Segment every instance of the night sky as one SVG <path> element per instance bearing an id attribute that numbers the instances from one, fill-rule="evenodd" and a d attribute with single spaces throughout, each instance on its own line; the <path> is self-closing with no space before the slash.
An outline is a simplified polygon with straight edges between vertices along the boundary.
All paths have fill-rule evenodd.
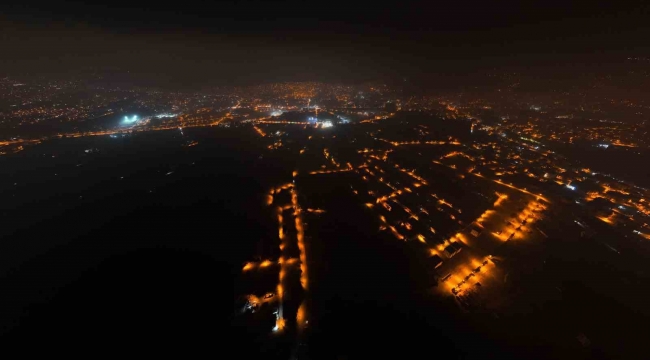
<path id="1" fill-rule="evenodd" d="M 144 2 L 137 1 L 114 1 L 109 5 L 97 5 L 79 1 L 38 3 L 22 2 L 18 5 L 1 5 L 2 20 L 0 70 L 2 74 L 61 75 L 97 68 L 126 72 L 145 84 L 169 87 L 186 87 L 300 80 L 339 81 L 361 81 L 371 79 L 425 78 L 433 74 L 470 75 L 490 69 L 572 69 L 618 62 L 629 56 L 646 56 L 650 47 L 650 7 L 646 5 L 617 5 L 612 1 L 498 1 L 466 1 L 394 2 L 380 6 L 379 2 L 317 1 Z"/>

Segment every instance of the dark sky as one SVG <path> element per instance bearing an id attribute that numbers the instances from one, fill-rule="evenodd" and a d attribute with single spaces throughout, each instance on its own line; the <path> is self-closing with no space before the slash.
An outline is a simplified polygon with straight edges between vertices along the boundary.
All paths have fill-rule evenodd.
<path id="1" fill-rule="evenodd" d="M 96 5 L 86 1 L 32 3 L 28 0 L 16 5 L 0 5 L 1 36 L 0 73 L 65 74 L 93 67 L 127 70 L 139 79 L 163 86 L 183 86 L 301 80 L 321 80 L 330 81 L 414 77 L 422 78 L 434 73 L 469 74 L 493 68 L 571 69 L 610 63 L 635 55 L 647 56 L 650 48 L 650 6 L 639 4 L 618 5 L 612 1 L 468 1 L 458 0 L 417 2 L 343 1 L 178 1 L 171 2 L 113 1 L 108 5 Z"/>

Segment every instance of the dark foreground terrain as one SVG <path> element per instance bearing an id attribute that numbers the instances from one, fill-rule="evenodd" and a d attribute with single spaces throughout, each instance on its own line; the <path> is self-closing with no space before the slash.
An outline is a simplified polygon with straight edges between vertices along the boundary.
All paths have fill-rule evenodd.
<path id="1" fill-rule="evenodd" d="M 269 334 L 272 324 L 241 321 L 234 305 L 243 292 L 238 281 L 243 263 L 255 256 L 267 256 L 265 244 L 274 242 L 278 232 L 271 212 L 263 204 L 269 188 L 287 181 L 294 165 L 266 155 L 248 128 L 156 132 L 119 138 L 71 139 L 43 143 L 2 159 L 2 241 L 0 245 L 0 332 L 3 344 L 20 349 L 21 353 L 112 354 L 210 354 L 230 358 L 288 358 L 297 351 L 291 338 Z M 313 199 L 326 213 L 306 218 L 310 276 L 310 324 L 300 353 L 316 359 L 436 357 L 455 358 L 632 358 L 642 350 L 647 314 L 638 310 L 642 303 L 634 302 L 649 279 L 633 249 L 616 255 L 597 242 L 578 242 L 579 232 L 556 229 L 546 243 L 512 248 L 513 255 L 527 254 L 516 264 L 514 260 L 499 266 L 521 270 L 508 278 L 506 310 L 462 312 L 451 297 L 435 297 L 413 250 L 378 229 L 378 221 L 354 201 L 348 187 L 349 179 L 343 176 L 310 182 L 302 179 L 301 196 Z M 586 348 L 575 338 L 582 333 L 592 342 Z M 187 147 L 188 140 L 198 141 L 198 145 Z"/>

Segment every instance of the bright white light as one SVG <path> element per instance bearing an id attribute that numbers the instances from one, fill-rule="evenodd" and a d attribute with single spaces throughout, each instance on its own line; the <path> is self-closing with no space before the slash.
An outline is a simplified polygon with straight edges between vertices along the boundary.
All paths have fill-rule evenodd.
<path id="1" fill-rule="evenodd" d="M 566 185 L 566 187 L 572 190 L 576 190 L 576 187 L 571 185 Z"/>
<path id="2" fill-rule="evenodd" d="M 324 121 L 321 126 L 323 127 L 321 128 L 328 128 L 333 126 L 333 123 L 330 121 Z"/>
<path id="3" fill-rule="evenodd" d="M 177 114 L 169 113 L 163 113 L 153 116 L 156 118 L 166 118 L 173 117 L 177 116 Z"/>
<path id="4" fill-rule="evenodd" d="M 127 116 L 124 117 L 123 123 L 128 124 L 132 124 L 138 121 L 137 115 L 135 115 L 131 118 L 130 118 Z"/>

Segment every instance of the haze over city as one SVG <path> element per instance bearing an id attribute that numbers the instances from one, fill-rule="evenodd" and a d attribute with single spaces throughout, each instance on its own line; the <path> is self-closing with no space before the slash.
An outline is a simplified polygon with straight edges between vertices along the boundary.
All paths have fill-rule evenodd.
<path id="1" fill-rule="evenodd" d="M 3 5 L 0 65 L 0 235 L 0 338 L 26 353 L 106 351 L 190 356 L 207 353 L 238 358 L 319 359 L 390 357 L 644 359 L 650 276 L 647 259 L 650 249 L 650 68 L 648 6 L 641 4 L 558 2 L 405 2 L 381 5 L 375 3 L 275 1 L 186 2 L 175 4 L 135 2 L 100 5 L 75 2 Z"/>

